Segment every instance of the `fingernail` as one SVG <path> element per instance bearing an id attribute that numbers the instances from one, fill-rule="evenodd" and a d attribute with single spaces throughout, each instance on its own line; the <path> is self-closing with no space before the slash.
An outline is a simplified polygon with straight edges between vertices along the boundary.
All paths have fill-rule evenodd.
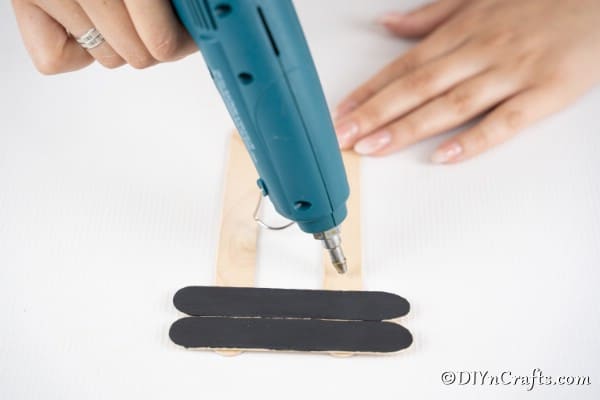
<path id="1" fill-rule="evenodd" d="M 393 12 L 382 15 L 378 18 L 377 22 L 384 25 L 389 24 L 397 23 L 398 22 L 404 18 L 404 14 L 397 12 Z"/>
<path id="2" fill-rule="evenodd" d="M 446 163 L 455 160 L 463 152 L 463 148 L 460 144 L 456 142 L 452 142 L 441 147 L 434 152 L 431 158 L 432 163 L 441 164 Z"/>
<path id="3" fill-rule="evenodd" d="M 357 108 L 358 104 L 357 102 L 352 100 L 348 100 L 343 102 L 338 105 L 335 111 L 334 118 L 336 120 L 342 117 Z"/>
<path id="4" fill-rule="evenodd" d="M 391 142 L 392 136 L 388 131 L 383 131 L 371 135 L 359 141 L 354 147 L 354 151 L 359 154 L 364 155 L 369 155 L 374 153 L 384 148 Z"/>
<path id="5" fill-rule="evenodd" d="M 339 143 L 341 148 L 342 147 L 346 146 L 352 139 L 354 137 L 359 133 L 359 128 L 357 124 L 353 121 L 348 121 L 338 124 L 336 124 L 335 128 Z"/>

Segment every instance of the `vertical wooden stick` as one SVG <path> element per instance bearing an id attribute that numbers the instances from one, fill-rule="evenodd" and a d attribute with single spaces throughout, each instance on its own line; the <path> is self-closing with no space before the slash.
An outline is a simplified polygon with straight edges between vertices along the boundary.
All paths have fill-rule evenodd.
<path id="1" fill-rule="evenodd" d="M 228 164 L 225 179 L 225 183 L 220 234 L 217 254 L 216 277 L 216 284 L 220 286 L 254 286 L 255 280 L 258 225 L 251 218 L 259 196 L 259 190 L 256 185 L 257 175 L 253 164 L 241 140 L 237 134 L 233 134 L 230 140 Z"/>

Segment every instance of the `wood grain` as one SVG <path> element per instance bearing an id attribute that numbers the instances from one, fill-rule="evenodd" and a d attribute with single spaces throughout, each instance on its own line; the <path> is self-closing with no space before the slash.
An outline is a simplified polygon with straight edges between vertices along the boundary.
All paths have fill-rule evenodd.
<path id="1" fill-rule="evenodd" d="M 258 177 L 249 155 L 245 148 L 243 143 L 237 134 L 232 134 L 230 142 L 228 164 L 225 179 L 221 225 L 216 264 L 216 284 L 222 286 L 253 286 L 255 281 L 258 227 L 252 217 L 259 193 L 256 181 Z"/>

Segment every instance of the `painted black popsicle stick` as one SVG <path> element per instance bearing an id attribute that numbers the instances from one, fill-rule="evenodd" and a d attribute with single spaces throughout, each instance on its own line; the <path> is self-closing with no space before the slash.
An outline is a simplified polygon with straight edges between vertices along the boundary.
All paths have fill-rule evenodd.
<path id="1" fill-rule="evenodd" d="M 301 318 L 370 321 L 378 321 L 397 318 L 406 315 L 410 309 L 410 305 L 407 300 L 397 295 L 385 292 L 316 290 L 281 289 L 242 287 L 193 286 L 180 289 L 175 295 L 173 301 L 176 308 L 183 313 L 194 316 L 224 316 L 247 317 L 280 318 Z"/>
<path id="2" fill-rule="evenodd" d="M 246 318 L 218 317 L 186 317 L 175 322 L 171 327 L 169 334 L 174 343 L 187 348 L 210 349 L 241 349 L 295 351 L 329 351 L 375 353 L 387 353 L 399 351 L 410 346 L 412 342 L 412 336 L 408 330 L 396 323 L 373 321 L 346 321 L 294 319 Z"/>

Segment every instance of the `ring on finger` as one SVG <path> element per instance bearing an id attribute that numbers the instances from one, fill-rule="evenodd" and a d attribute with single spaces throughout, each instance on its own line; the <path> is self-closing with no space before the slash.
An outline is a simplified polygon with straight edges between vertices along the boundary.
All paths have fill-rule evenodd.
<path id="1" fill-rule="evenodd" d="M 84 34 L 75 40 L 84 48 L 89 50 L 97 47 L 105 41 L 105 39 L 101 33 L 94 27 L 91 28 Z"/>

